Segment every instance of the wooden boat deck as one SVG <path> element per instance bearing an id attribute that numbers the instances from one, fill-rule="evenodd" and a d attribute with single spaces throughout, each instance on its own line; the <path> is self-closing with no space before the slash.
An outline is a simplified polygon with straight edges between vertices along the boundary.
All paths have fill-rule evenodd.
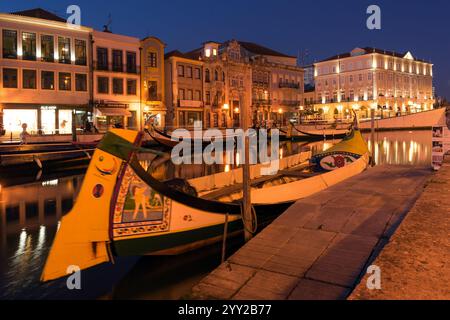
<path id="1" fill-rule="evenodd" d="M 368 170 L 363 173 L 307 198 L 298 201 L 270 225 L 250 241 L 193 288 L 191 298 L 200 299 L 240 299 L 244 300 L 261 299 L 292 299 L 296 300 L 309 299 L 346 299 L 364 273 L 394 232 L 423 190 L 427 179 L 432 173 L 429 168 L 410 166 L 379 166 Z"/>

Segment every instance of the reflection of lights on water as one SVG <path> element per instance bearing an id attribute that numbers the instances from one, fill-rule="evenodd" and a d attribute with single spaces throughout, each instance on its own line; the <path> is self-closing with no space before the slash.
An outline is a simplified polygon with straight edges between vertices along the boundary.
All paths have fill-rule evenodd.
<path id="1" fill-rule="evenodd" d="M 410 141 L 409 151 L 408 156 L 408 160 L 411 164 L 413 160 L 414 145 L 413 141 Z"/>
<path id="2" fill-rule="evenodd" d="M 57 226 L 57 232 L 59 230 L 61 223 L 62 222 L 58 221 Z"/>
<path id="3" fill-rule="evenodd" d="M 332 147 L 333 145 L 333 144 L 328 142 L 324 142 L 323 147 L 323 151 L 324 151 Z"/>
<path id="4" fill-rule="evenodd" d="M 281 147 L 279 151 L 280 157 L 280 159 L 283 159 L 283 150 Z"/>
<path id="5" fill-rule="evenodd" d="M 224 173 L 225 172 L 229 172 L 230 170 L 230 165 L 229 164 L 225 165 Z"/>
<path id="6" fill-rule="evenodd" d="M 38 251 L 40 251 L 43 247 L 45 242 L 46 234 L 46 227 L 43 225 L 41 225 L 39 231 L 38 239 L 38 243 L 36 249 Z"/>
<path id="7" fill-rule="evenodd" d="M 240 164 L 240 155 L 238 151 L 236 154 L 236 165 L 239 166 Z"/>
<path id="8" fill-rule="evenodd" d="M 22 229 L 22 230 L 19 237 L 19 245 L 15 255 L 18 256 L 22 255 L 24 252 L 26 244 L 27 236 L 26 230 L 24 229 Z"/>
<path id="9" fill-rule="evenodd" d="M 398 142 L 396 139 L 395 144 L 395 164 L 398 164 Z"/>

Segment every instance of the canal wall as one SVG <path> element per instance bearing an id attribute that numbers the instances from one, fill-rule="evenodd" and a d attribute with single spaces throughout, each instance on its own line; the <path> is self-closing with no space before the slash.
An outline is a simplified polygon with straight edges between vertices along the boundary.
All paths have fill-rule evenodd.
<path id="1" fill-rule="evenodd" d="M 446 121 L 445 116 L 446 108 L 441 108 L 428 111 L 402 116 L 375 120 L 375 129 L 379 131 L 384 130 L 390 130 L 423 129 L 430 128 L 437 125 L 445 125 Z M 371 130 L 371 121 L 360 122 L 360 128 L 364 131 Z"/>
<path id="2" fill-rule="evenodd" d="M 365 276 L 349 298 L 354 300 L 369 299 L 433 299 L 450 300 L 450 155 L 446 159 L 440 170 L 428 180 L 425 190 L 389 242 L 372 264 L 380 268 L 380 290 L 369 290 L 366 285 L 369 279 L 369 275 Z"/>
<path id="3" fill-rule="evenodd" d="M 400 166 L 380 166 L 366 170 L 361 174 L 309 197 L 298 201 L 271 224 L 246 244 L 192 289 L 192 298 L 200 299 L 346 299 L 367 269 L 367 265 L 381 250 L 423 190 L 426 180 L 432 173 L 428 167 Z"/>

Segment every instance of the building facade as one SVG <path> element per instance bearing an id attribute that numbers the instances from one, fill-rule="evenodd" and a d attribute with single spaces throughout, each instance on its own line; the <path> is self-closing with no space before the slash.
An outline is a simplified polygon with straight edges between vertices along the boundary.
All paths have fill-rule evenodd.
<path id="1" fill-rule="evenodd" d="M 142 112 L 141 109 L 140 92 L 141 88 L 140 79 L 140 40 L 137 38 L 114 34 L 107 31 L 92 31 L 93 71 L 92 73 L 93 85 L 94 124 L 99 132 L 106 132 L 109 128 L 114 126 L 127 128 L 137 130 L 141 127 L 140 121 Z"/>
<path id="2" fill-rule="evenodd" d="M 41 14 L 46 19 L 30 17 L 33 12 L 26 11 L 13 14 L 0 14 L 0 64 L 1 68 L 0 87 L 0 130 L 2 126 L 7 134 L 16 137 L 25 127 L 29 133 L 38 134 L 71 134 L 73 130 L 82 128 L 90 112 L 89 108 L 90 94 L 89 63 L 90 57 L 89 46 L 92 29 L 83 27 L 77 27 L 69 25 L 62 19 L 42 10 Z"/>
<path id="3" fill-rule="evenodd" d="M 141 40 L 141 90 L 142 112 L 142 126 L 148 125 L 149 120 L 154 126 L 163 128 L 166 124 L 165 121 L 167 111 L 165 101 L 165 75 L 164 56 L 165 44 L 159 39 L 155 37 L 148 37 Z"/>
<path id="4" fill-rule="evenodd" d="M 192 59 L 186 55 L 178 51 L 173 51 L 165 54 L 165 104 L 167 109 L 166 122 L 166 128 L 172 129 L 177 128 L 193 128 L 196 121 L 203 121 L 204 117 L 203 90 L 203 61 Z"/>
<path id="5" fill-rule="evenodd" d="M 316 99 L 315 109 L 326 119 L 343 119 L 350 118 L 354 109 L 360 118 L 369 118 L 371 108 L 376 109 L 376 116 L 385 117 L 406 113 L 423 111 L 432 109 L 434 102 L 432 81 L 433 77 L 433 64 L 417 59 L 409 52 L 403 54 L 372 48 L 356 48 L 350 52 L 332 57 L 315 64 L 315 79 Z"/>

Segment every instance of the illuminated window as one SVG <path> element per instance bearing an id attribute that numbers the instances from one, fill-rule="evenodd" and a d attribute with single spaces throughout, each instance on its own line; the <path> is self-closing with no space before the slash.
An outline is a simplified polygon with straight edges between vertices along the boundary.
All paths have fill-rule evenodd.
<path id="1" fill-rule="evenodd" d="M 71 75 L 70 73 L 66 73 L 60 72 L 59 75 L 59 90 L 66 91 L 71 91 Z"/>
<path id="2" fill-rule="evenodd" d="M 22 47 L 23 57 L 22 55 L 23 60 L 36 60 L 36 33 L 22 32 Z"/>
<path id="3" fill-rule="evenodd" d="M 16 69 L 7 68 L 3 68 L 3 88 L 17 88 L 18 86 L 18 70 Z"/>
<path id="4" fill-rule="evenodd" d="M 2 38 L 3 58 L 8 59 L 17 59 L 17 31 L 3 29 L 2 34 Z"/>
<path id="5" fill-rule="evenodd" d="M 41 74 L 41 88 L 45 90 L 54 90 L 54 72 L 50 71 L 42 71 Z"/>
<path id="6" fill-rule="evenodd" d="M 54 37 L 50 35 L 41 35 L 41 60 L 45 62 L 54 62 Z"/>
<path id="7" fill-rule="evenodd" d="M 157 81 L 149 81 L 147 82 L 148 90 L 148 101 L 158 101 L 158 88 Z"/>
<path id="8" fill-rule="evenodd" d="M 29 70 L 23 69 L 23 72 L 22 77 L 23 75 L 22 85 L 24 89 L 36 89 L 36 70 Z"/>
<path id="9" fill-rule="evenodd" d="M 66 37 L 58 37 L 58 49 L 59 59 L 59 63 L 70 64 L 71 64 L 71 55 L 70 42 L 70 38 Z"/>
<path id="10" fill-rule="evenodd" d="M 75 39 L 75 64 L 78 65 L 87 65 L 86 43 L 86 42 L 87 41 Z"/>

